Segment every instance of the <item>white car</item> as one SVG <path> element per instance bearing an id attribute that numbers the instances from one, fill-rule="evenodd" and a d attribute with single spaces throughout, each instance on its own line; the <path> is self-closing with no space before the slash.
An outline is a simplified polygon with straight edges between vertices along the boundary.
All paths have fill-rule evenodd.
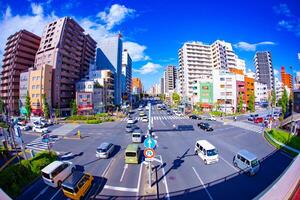
<path id="1" fill-rule="evenodd" d="M 143 109 L 144 108 L 140 107 L 139 106 L 138 111 L 142 111 Z"/>
<path id="2" fill-rule="evenodd" d="M 181 117 L 183 116 L 183 113 L 179 112 L 176 112 L 175 115 Z"/>
<path id="3" fill-rule="evenodd" d="M 19 128 L 22 130 L 26 131 L 30 129 L 30 128 L 26 123 L 25 125 L 21 123 L 18 123 Z"/>
<path id="4" fill-rule="evenodd" d="M 128 124 L 133 124 L 137 121 L 135 119 L 131 118 L 130 117 L 127 121 Z"/>
<path id="5" fill-rule="evenodd" d="M 43 179 L 46 184 L 51 186 L 54 187 L 60 187 L 62 182 L 74 171 L 75 171 L 75 168 L 72 162 L 64 161 L 54 161 L 47 166 L 41 170 Z"/>
<path id="6" fill-rule="evenodd" d="M 32 130 L 33 132 L 42 133 L 47 133 L 50 131 L 48 129 L 39 125 L 34 125 L 36 126 L 33 126 Z"/>
<path id="7" fill-rule="evenodd" d="M 212 115 L 208 117 L 205 119 L 211 121 L 216 121 L 216 118 Z"/>
<path id="8" fill-rule="evenodd" d="M 142 122 L 148 122 L 148 118 L 149 117 L 145 116 L 142 118 Z"/>

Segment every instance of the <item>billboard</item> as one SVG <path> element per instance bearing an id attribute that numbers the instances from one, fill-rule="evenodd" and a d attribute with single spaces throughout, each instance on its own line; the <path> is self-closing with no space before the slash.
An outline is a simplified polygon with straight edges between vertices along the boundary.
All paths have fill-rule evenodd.
<path id="1" fill-rule="evenodd" d="M 93 110 L 92 95 L 94 95 L 90 92 L 77 92 L 76 95 L 76 101 L 78 109 L 78 111 L 89 110 Z"/>

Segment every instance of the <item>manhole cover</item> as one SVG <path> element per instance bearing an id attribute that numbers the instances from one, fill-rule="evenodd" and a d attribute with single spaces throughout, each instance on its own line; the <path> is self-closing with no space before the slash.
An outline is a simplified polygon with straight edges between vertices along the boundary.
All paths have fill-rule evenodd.
<path id="1" fill-rule="evenodd" d="M 174 176 L 170 176 L 169 179 L 171 180 L 175 180 L 177 178 Z"/>
<path id="2" fill-rule="evenodd" d="M 167 149 L 169 148 L 165 146 L 163 147 L 161 148 L 163 149 Z"/>

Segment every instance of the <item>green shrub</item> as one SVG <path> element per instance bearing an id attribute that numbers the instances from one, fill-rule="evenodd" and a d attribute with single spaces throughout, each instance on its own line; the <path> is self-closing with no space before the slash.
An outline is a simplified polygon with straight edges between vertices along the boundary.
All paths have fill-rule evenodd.
<path id="1" fill-rule="evenodd" d="M 97 117 L 108 117 L 110 115 L 107 113 L 100 113 L 95 115 Z"/>
<path id="2" fill-rule="evenodd" d="M 300 137 L 291 135 L 290 133 L 283 130 L 275 129 L 273 129 L 268 132 L 274 139 L 291 147 L 296 149 L 300 150 Z"/>
<path id="3" fill-rule="evenodd" d="M 226 115 L 222 112 L 220 111 L 211 111 L 210 114 L 218 117 L 222 115 Z"/>
<path id="4" fill-rule="evenodd" d="M 38 154 L 35 157 L 28 160 L 23 160 L 19 163 L 9 166 L 3 170 L 0 174 L 0 188 L 1 188 L 10 196 L 14 198 L 18 196 L 22 191 L 24 187 L 31 183 L 34 179 L 40 176 L 40 170 L 52 162 L 57 159 L 57 157 L 54 153 L 42 152 Z"/>
<path id="5" fill-rule="evenodd" d="M 101 120 L 97 120 L 93 119 L 91 120 L 87 120 L 86 123 L 89 124 L 98 124 L 102 122 Z"/>
<path id="6" fill-rule="evenodd" d="M 0 127 L 4 128 L 8 128 L 8 125 L 6 123 L 2 122 L 0 122 Z"/>

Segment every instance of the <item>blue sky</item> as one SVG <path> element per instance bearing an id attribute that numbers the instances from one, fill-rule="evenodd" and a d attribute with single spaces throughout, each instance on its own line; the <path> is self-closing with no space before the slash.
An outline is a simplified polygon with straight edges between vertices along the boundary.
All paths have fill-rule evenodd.
<path id="1" fill-rule="evenodd" d="M 271 1 L 209 1 L 191 0 L 179 1 L 153 0 L 107 1 L 101 0 L 89 1 L 53 0 L 41 1 L 27 0 L 5 0 L 0 2 L 0 55 L 2 54 L 6 38 L 21 28 L 25 28 L 40 35 L 45 24 L 59 17 L 68 16 L 74 17 L 79 24 L 98 41 L 122 31 L 124 44 L 130 51 L 134 61 L 134 76 L 142 79 L 146 89 L 153 84 L 157 82 L 162 75 L 165 66 L 170 64 L 178 66 L 178 50 L 185 41 L 200 41 L 206 43 L 211 43 L 218 39 L 233 43 L 235 52 L 240 58 L 246 60 L 246 67 L 253 70 L 253 57 L 256 50 L 268 50 L 272 52 L 274 66 L 278 71 L 283 64 L 291 72 L 288 66 L 293 66 L 295 70 L 300 71 L 300 64 L 297 59 L 297 54 L 300 50 L 300 0 L 282 1 L 275 0 Z"/>

